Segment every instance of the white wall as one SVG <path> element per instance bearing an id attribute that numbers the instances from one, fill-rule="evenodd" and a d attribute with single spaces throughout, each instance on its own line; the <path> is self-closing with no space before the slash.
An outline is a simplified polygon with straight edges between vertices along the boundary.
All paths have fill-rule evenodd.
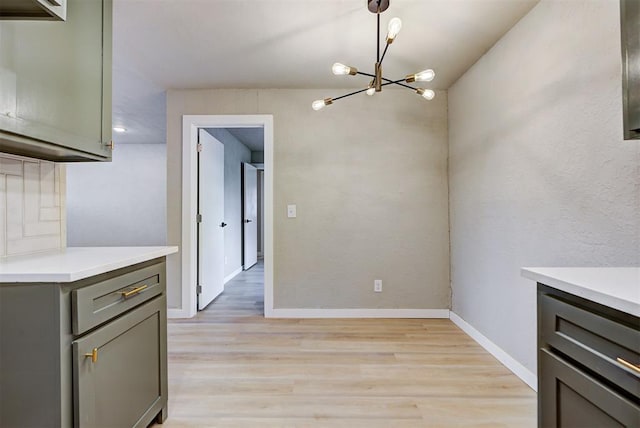
<path id="1" fill-rule="evenodd" d="M 536 341 L 535 284 L 520 277 L 520 268 L 524 266 L 640 266 L 640 143 L 622 141 L 621 72 L 619 5 L 618 0 L 560 1 L 543 0 L 508 33 L 449 90 L 450 158 L 449 162 L 453 311 L 533 372 L 536 368 Z"/>
<path id="2" fill-rule="evenodd" d="M 357 96 L 342 100 L 317 113 L 310 108 L 312 100 L 341 93 L 335 90 L 169 90 L 167 96 L 168 195 L 168 238 L 171 245 L 179 245 L 181 241 L 181 212 L 182 114 L 274 114 L 274 308 L 375 308 L 442 309 L 450 306 L 446 159 L 447 155 L 447 102 L 445 93 L 439 93 L 434 101 L 426 102 L 409 91 L 388 90 L 373 97 Z M 169 288 L 180 288 L 179 256 L 169 259 Z M 286 204 L 297 204 L 298 218 L 289 220 L 286 215 Z M 180 308 L 181 304 L 179 293 L 172 291 L 168 306 Z M 384 293 L 373 293 L 373 279 L 383 279 Z"/>
<path id="3" fill-rule="evenodd" d="M 69 246 L 127 246 L 166 245 L 166 144 L 120 144 L 114 149 L 112 162 L 108 163 L 89 162 L 67 164 L 67 237 Z"/>
<path id="4" fill-rule="evenodd" d="M 242 231 L 243 225 L 242 220 L 242 188 L 241 183 L 242 179 L 241 166 L 242 162 L 251 162 L 251 151 L 235 137 L 225 129 L 219 128 L 212 128 L 207 130 L 212 136 L 224 144 L 224 206 L 224 213 L 226 226 L 224 230 L 226 264 L 224 270 L 225 277 L 242 267 Z"/>

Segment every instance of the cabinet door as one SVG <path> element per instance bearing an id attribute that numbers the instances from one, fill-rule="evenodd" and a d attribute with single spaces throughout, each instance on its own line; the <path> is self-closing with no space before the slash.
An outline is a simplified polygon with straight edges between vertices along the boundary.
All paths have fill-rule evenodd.
<path id="1" fill-rule="evenodd" d="M 62 22 L 36 21 L 0 21 L 0 134 L 0 151 L 52 160 L 107 160 L 112 156 L 107 144 L 111 139 L 111 23 L 112 5 L 111 0 L 68 0 L 67 20 Z"/>
<path id="2" fill-rule="evenodd" d="M 539 353 L 541 372 L 539 390 L 539 426 L 545 428 L 579 428 L 640 427 L 640 408 L 631 401 L 546 350 L 541 349 Z"/>
<path id="3" fill-rule="evenodd" d="M 66 18 L 66 0 L 33 0 L 29 1 L 21 0 L 2 0 L 0 3 L 0 19 L 31 20 L 60 20 L 64 21 Z"/>
<path id="4" fill-rule="evenodd" d="M 74 370 L 74 426 L 79 427 L 146 427 L 149 423 L 166 405 L 166 308 L 166 300 L 163 295 L 120 317 L 87 335 L 73 342 Z"/>

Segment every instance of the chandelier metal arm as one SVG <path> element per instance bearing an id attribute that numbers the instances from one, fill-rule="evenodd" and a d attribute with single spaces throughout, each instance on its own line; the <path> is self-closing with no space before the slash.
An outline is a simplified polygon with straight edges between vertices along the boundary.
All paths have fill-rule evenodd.
<path id="1" fill-rule="evenodd" d="M 405 80 L 404 78 L 399 80 L 393 81 L 392 81 L 389 79 L 384 78 L 381 80 L 384 80 L 388 83 L 383 83 L 382 86 L 386 86 L 388 85 L 395 84 L 415 91 L 419 88 L 413 87 L 412 86 L 399 82 L 404 82 Z"/>
<path id="2" fill-rule="evenodd" d="M 386 54 L 388 48 L 390 44 L 388 43 L 387 43 L 384 49 L 382 56 L 378 61 L 381 65 L 382 64 L 382 60 L 383 61 Z"/>
<path id="3" fill-rule="evenodd" d="M 367 88 L 355 91 L 338 97 L 332 98 L 332 101 L 335 101 L 344 98 L 360 93 L 367 91 L 369 89 L 367 86 Z"/>
<path id="4" fill-rule="evenodd" d="M 407 85 L 400 82 L 402 82 L 406 81 L 406 78 L 404 78 L 394 81 L 391 80 L 383 77 L 382 80 L 388 83 L 383 83 L 382 86 L 386 86 L 391 84 L 395 84 L 416 91 L 418 88 Z M 366 76 L 371 77 L 375 79 L 376 77 L 374 74 L 358 71 L 357 74 Z"/>
<path id="5" fill-rule="evenodd" d="M 357 74 L 366 76 L 374 78 L 377 77 L 373 74 L 367 73 L 359 71 L 358 70 Z"/>

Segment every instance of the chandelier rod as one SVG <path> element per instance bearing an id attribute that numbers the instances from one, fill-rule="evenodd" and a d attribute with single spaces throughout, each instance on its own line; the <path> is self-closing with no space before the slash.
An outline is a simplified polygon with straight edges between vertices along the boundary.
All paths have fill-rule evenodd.
<path id="1" fill-rule="evenodd" d="M 361 93 L 368 90 L 369 89 L 367 86 L 367 88 L 355 91 L 332 99 L 332 101 L 334 101 L 351 96 L 356 94 Z"/>
<path id="2" fill-rule="evenodd" d="M 401 86 L 414 90 L 419 89 L 405 84 L 399 83 L 406 80 L 406 78 L 400 79 L 396 81 L 393 81 L 389 79 L 382 77 L 382 81 L 383 80 L 389 83 L 385 83 L 381 86 L 385 86 L 392 83 Z M 371 77 L 375 79 L 376 76 L 372 74 L 359 71 L 358 70 L 357 74 L 366 76 Z"/>
<path id="3" fill-rule="evenodd" d="M 380 62 L 380 14 L 379 9 L 378 7 L 377 18 L 377 62 Z M 379 1 L 378 4 L 379 6 Z"/>
<path id="4" fill-rule="evenodd" d="M 405 87 L 414 91 L 418 89 L 405 84 L 399 83 L 405 80 L 401 79 L 396 81 L 392 81 L 388 79 L 382 79 L 388 81 L 380 86 L 385 86 L 394 84 Z M 363 89 L 352 92 L 338 97 L 332 98 L 330 100 L 334 101 L 354 95 L 368 90 L 370 88 L 368 87 Z M 367 75 L 366 73 L 358 73 L 361 74 Z"/>
<path id="5" fill-rule="evenodd" d="M 383 61 L 386 54 L 388 48 L 390 44 L 388 43 L 387 43 L 384 49 L 382 56 L 378 61 L 381 65 L 382 64 L 382 60 Z"/>
<path id="6" fill-rule="evenodd" d="M 402 83 L 399 83 L 405 81 L 405 79 L 401 79 L 396 81 L 391 81 L 390 79 L 382 78 L 382 80 L 384 80 L 388 83 L 383 83 L 382 86 L 386 86 L 392 84 L 394 84 L 416 91 L 418 88 L 413 87 Z"/>

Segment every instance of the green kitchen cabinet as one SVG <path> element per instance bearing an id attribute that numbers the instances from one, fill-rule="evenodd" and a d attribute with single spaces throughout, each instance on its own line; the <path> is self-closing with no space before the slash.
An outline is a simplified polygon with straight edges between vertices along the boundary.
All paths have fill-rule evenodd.
<path id="1" fill-rule="evenodd" d="M 0 3 L 0 19 L 41 20 L 60 20 L 64 21 L 66 18 L 66 0 L 2 0 Z"/>
<path id="2" fill-rule="evenodd" d="M 593 428 L 622 427 L 635 428 L 640 427 L 640 330 L 640 319 L 635 316 L 538 283 L 538 427 L 543 428 Z"/>
<path id="3" fill-rule="evenodd" d="M 68 283 L 0 283 L 0 427 L 35 428 L 147 427 L 152 421 L 163 422 L 167 416 L 167 357 L 166 260 L 162 257 Z"/>
<path id="4" fill-rule="evenodd" d="M 66 21 L 0 20 L 0 152 L 9 153 L 54 161 L 107 161 L 111 160 L 112 28 L 112 0 L 68 0 Z"/>

